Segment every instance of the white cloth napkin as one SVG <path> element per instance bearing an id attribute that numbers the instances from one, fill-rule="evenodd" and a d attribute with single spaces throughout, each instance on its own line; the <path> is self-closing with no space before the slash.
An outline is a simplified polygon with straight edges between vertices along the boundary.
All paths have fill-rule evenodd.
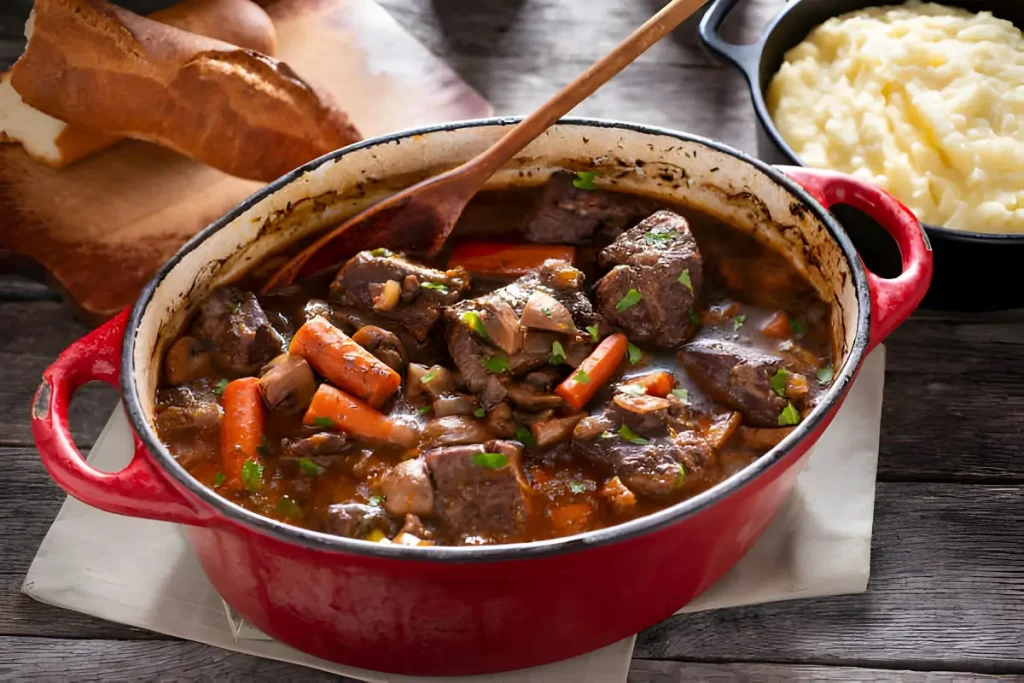
<path id="1" fill-rule="evenodd" d="M 367 681 L 397 683 L 438 680 L 380 673 L 347 667 L 309 656 L 263 635 L 231 613 L 206 579 L 183 534 L 175 525 L 108 514 L 68 497 L 42 543 L 21 590 L 36 600 L 93 616 L 249 654 L 295 663 Z M 681 611 L 687 612 L 798 598 L 860 592 L 867 586 L 884 371 L 884 348 L 871 353 L 839 414 L 815 447 L 793 491 L 761 539 L 736 567 L 705 593 Z M 541 683 L 583 680 L 598 683 L 626 681 L 634 640 L 632 636 L 611 646 L 565 661 L 512 673 L 459 678 L 460 683 Z M 132 445 L 128 423 L 121 409 L 115 411 L 88 458 L 99 469 L 116 472 L 131 459 Z"/>

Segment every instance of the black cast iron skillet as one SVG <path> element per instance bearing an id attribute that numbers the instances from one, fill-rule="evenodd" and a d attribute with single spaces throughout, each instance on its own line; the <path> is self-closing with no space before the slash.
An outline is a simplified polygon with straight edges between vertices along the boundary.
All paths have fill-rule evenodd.
<path id="1" fill-rule="evenodd" d="M 764 91 L 781 65 L 786 52 L 804 40 L 812 29 L 834 16 L 871 6 L 901 4 L 899 0 L 792 0 L 770 24 L 755 44 L 743 45 L 728 43 L 719 33 L 720 25 L 739 0 L 715 0 L 708 8 L 700 25 L 700 39 L 713 54 L 738 68 L 747 78 L 758 120 L 758 157 L 771 164 L 803 164 L 777 131 L 766 109 Z M 992 310 L 1024 306 L 1024 291 L 1018 272 L 1024 262 L 1024 234 L 1009 235 L 977 233 L 924 224 L 934 251 L 935 273 L 924 307 L 961 310 Z M 899 252 L 883 229 L 865 215 L 848 207 L 838 206 L 833 211 L 851 237 L 868 266 L 880 275 L 892 276 L 900 272 Z M 958 7 L 974 12 L 987 11 L 1024 29 L 1024 2 L 1017 0 L 940 0 L 941 4 Z"/>

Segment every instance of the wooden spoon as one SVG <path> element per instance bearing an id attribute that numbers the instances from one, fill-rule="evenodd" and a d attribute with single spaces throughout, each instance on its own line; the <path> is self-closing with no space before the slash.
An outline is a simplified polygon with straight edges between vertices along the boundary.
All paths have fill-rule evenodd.
<path id="1" fill-rule="evenodd" d="M 263 293 L 289 284 L 299 277 L 324 268 L 337 261 L 342 248 L 327 249 L 342 234 L 355 230 L 360 235 L 400 234 L 406 236 L 403 246 L 412 251 L 426 251 L 433 254 L 443 246 L 467 204 L 491 176 L 523 148 L 702 6 L 707 0 L 673 0 L 612 50 L 482 153 L 456 168 L 418 183 L 380 202 L 351 218 L 319 239 L 290 260 L 266 282 Z"/>

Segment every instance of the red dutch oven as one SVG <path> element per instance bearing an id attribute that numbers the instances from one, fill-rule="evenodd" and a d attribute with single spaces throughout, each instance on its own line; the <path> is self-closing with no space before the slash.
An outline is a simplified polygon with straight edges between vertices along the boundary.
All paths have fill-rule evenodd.
<path id="1" fill-rule="evenodd" d="M 490 119 L 406 132 L 363 142 L 318 159 L 261 190 L 184 246 L 147 286 L 134 306 L 69 347 L 45 373 L 32 407 L 33 432 L 44 465 L 58 485 L 83 502 L 106 511 L 181 524 L 214 588 L 246 619 L 272 637 L 320 658 L 373 670 L 422 675 L 458 675 L 513 670 L 571 657 L 618 641 L 671 615 L 714 583 L 749 550 L 789 492 L 808 452 L 839 408 L 867 353 L 913 312 L 928 288 L 932 270 L 931 250 L 915 216 L 894 198 L 866 183 L 835 173 L 769 166 L 720 144 L 677 132 L 621 123 L 568 119 L 546 132 L 492 179 L 490 187 L 539 184 L 557 168 L 596 171 L 601 183 L 692 205 L 727 221 L 787 255 L 831 305 L 837 370 L 834 383 L 820 404 L 781 444 L 746 469 L 700 495 L 652 515 L 610 528 L 543 542 L 500 546 L 411 548 L 343 538 L 301 529 L 261 517 L 223 499 L 190 477 L 158 440 L 151 423 L 161 354 L 205 295 L 286 246 L 326 228 L 405 184 L 461 162 L 492 144 L 515 120 Z M 135 433 L 135 458 L 119 473 L 103 473 L 90 466 L 71 440 L 66 416 L 72 394 L 90 379 L 118 387 Z M 860 208 L 888 229 L 902 253 L 903 273 L 885 280 L 867 271 L 827 207 L 842 202 Z"/>

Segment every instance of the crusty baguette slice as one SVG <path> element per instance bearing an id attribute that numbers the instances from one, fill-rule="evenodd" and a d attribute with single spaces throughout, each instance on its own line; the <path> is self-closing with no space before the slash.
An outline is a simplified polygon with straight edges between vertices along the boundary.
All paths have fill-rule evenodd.
<path id="1" fill-rule="evenodd" d="M 284 63 L 235 46 L 170 27 L 111 5 L 104 0 L 37 0 L 25 32 L 29 39 L 26 51 L 11 69 L 11 84 L 27 104 L 55 118 L 106 133 L 150 141 L 177 151 L 230 174 L 267 182 L 313 158 L 360 139 L 357 130 L 326 95 L 304 81 Z"/>
<path id="2" fill-rule="evenodd" d="M 62 168 L 104 149 L 121 140 L 119 136 L 64 123 L 27 105 L 12 87 L 9 70 L 0 75 L 0 142 L 20 143 L 30 156 L 54 168 Z M 250 0 L 185 0 L 148 16 L 152 19 L 177 28 L 213 38 L 269 55 L 275 54 L 277 47 L 276 31 L 270 18 L 264 10 Z"/>

